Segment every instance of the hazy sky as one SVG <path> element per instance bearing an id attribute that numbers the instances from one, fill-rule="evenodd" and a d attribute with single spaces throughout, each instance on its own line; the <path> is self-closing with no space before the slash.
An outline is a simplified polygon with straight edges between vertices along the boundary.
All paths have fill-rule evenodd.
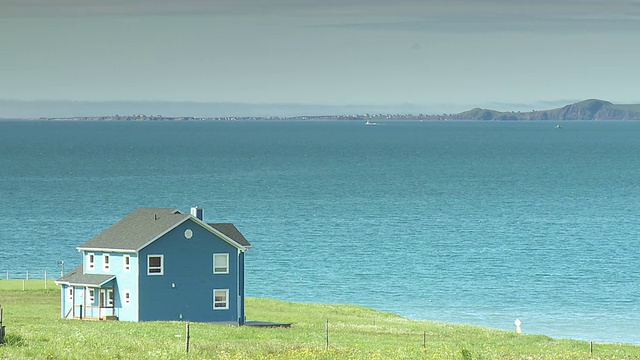
<path id="1" fill-rule="evenodd" d="M 640 0 L 239 0 L 0 0 L 0 99 L 28 100 L 125 101 L 178 101 L 313 104 L 411 104 L 433 108 L 454 104 L 474 106 L 563 102 L 597 97 L 619 103 L 640 102 Z"/>

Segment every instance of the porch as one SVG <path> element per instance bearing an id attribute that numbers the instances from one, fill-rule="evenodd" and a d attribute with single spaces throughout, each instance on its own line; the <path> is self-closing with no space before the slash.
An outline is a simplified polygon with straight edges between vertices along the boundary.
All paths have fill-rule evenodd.
<path id="1" fill-rule="evenodd" d="M 70 318 L 84 320 L 119 320 L 115 313 L 114 300 L 114 286 L 107 286 L 98 288 L 86 287 L 84 289 L 79 288 L 84 291 L 72 291 L 73 297 L 72 301 L 73 305 L 66 314 L 64 318 Z M 80 292 L 80 304 L 78 304 L 75 297 Z M 96 293 L 98 293 L 97 306 L 96 303 Z"/>

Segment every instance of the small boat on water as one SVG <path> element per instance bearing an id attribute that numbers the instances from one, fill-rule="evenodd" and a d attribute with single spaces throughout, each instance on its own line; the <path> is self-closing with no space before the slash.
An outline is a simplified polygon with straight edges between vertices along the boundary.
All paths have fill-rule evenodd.
<path id="1" fill-rule="evenodd" d="M 370 126 L 373 125 L 378 125 L 378 124 L 374 122 L 370 122 L 368 119 L 365 124 L 366 125 Z"/>
<path id="2" fill-rule="evenodd" d="M 563 128 L 559 125 L 561 124 L 557 124 L 555 127 L 555 129 L 561 129 Z"/>

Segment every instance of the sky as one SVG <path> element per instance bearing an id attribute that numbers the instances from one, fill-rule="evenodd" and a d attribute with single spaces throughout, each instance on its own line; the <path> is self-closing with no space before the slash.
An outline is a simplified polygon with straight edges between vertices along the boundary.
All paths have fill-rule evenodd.
<path id="1" fill-rule="evenodd" d="M 528 110 L 532 107 L 551 107 L 594 97 L 618 103 L 640 103 L 640 70 L 640 0 L 237 0 L 0 0 L 0 100 L 25 101 L 58 100 L 87 102 L 122 101 L 324 105 L 403 106 L 428 112 L 456 111 L 478 106 L 504 110 Z"/>

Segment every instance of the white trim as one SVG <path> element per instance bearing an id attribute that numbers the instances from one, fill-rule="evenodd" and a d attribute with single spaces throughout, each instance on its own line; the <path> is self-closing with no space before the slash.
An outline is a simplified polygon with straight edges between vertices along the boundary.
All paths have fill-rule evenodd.
<path id="1" fill-rule="evenodd" d="M 103 271 L 105 271 L 105 272 L 110 270 L 110 265 L 111 261 L 110 254 L 108 253 L 104 253 L 102 256 L 103 267 Z"/>
<path id="2" fill-rule="evenodd" d="M 230 267 L 229 260 L 229 254 L 227 253 L 214 253 L 213 256 L 213 274 L 229 274 Z M 226 265 L 225 270 L 221 271 L 216 271 L 217 268 L 221 268 L 221 266 L 216 266 L 216 256 L 223 256 L 225 257 Z"/>
<path id="3" fill-rule="evenodd" d="M 110 307 L 114 307 L 115 297 L 115 293 L 113 288 L 107 288 L 105 292 L 106 302 L 106 306 Z"/>
<path id="4" fill-rule="evenodd" d="M 229 308 L 229 289 L 213 289 L 213 310 L 228 310 Z M 216 301 L 216 291 L 224 291 L 225 298 L 224 302 L 222 301 Z M 223 307 L 216 307 L 217 303 L 226 305 Z"/>
<path id="5" fill-rule="evenodd" d="M 142 276 L 142 272 L 139 270 L 140 256 L 137 256 L 134 258 L 136 262 L 136 270 L 134 273 L 136 277 L 135 280 L 135 284 L 136 302 L 134 303 L 135 307 L 135 313 L 134 311 L 135 316 L 134 321 L 140 321 L 140 296 L 141 298 L 140 289 L 140 279 Z"/>
<path id="6" fill-rule="evenodd" d="M 85 291 L 87 300 L 89 303 L 89 305 L 93 305 L 95 302 L 95 288 L 87 287 L 85 287 Z M 92 297 L 91 292 L 93 292 L 93 296 Z"/>
<path id="7" fill-rule="evenodd" d="M 106 252 L 125 253 L 129 253 L 133 254 L 137 253 L 137 250 L 133 249 L 129 249 L 109 248 L 99 247 L 89 248 L 77 247 L 76 250 L 81 251 L 87 251 Z"/>
<path id="8" fill-rule="evenodd" d="M 131 301 L 131 291 L 127 290 L 123 292 L 123 304 L 126 306 L 130 305 Z"/>
<path id="9" fill-rule="evenodd" d="M 135 249 L 102 248 L 77 247 L 77 251 L 94 251 L 130 253 L 137 253 L 152 243 L 177 227 L 186 221 L 190 219 L 198 224 L 207 230 L 231 245 L 239 249 L 244 252 L 251 247 L 249 246 L 243 246 L 216 229 L 202 221 L 190 215 L 189 215 L 182 220 L 178 222 L 157 236 L 146 243 Z"/>
<path id="10" fill-rule="evenodd" d="M 93 253 L 87 253 L 87 270 L 94 270 L 95 268 L 95 254 Z M 93 261 L 90 260 L 93 258 Z"/>
<path id="11" fill-rule="evenodd" d="M 130 272 L 131 264 L 131 256 L 129 255 L 123 255 L 122 259 L 123 263 L 123 271 L 126 272 Z M 128 261 L 128 265 L 127 263 Z"/>
<path id="12" fill-rule="evenodd" d="M 100 288 L 103 285 L 112 280 L 117 276 L 113 275 L 110 275 L 112 276 L 108 279 L 104 281 L 99 284 L 81 283 L 72 282 L 68 281 L 60 281 L 56 280 L 53 282 L 57 285 L 79 286 L 80 286 L 96 288 Z M 109 275 L 111 274 L 106 274 Z"/>
<path id="13" fill-rule="evenodd" d="M 69 301 L 71 301 L 71 304 L 74 305 L 73 296 L 75 291 L 74 286 L 69 286 L 68 289 L 67 296 Z"/>
<path id="14" fill-rule="evenodd" d="M 241 294 L 240 289 L 240 285 L 241 281 L 240 276 L 240 257 L 241 251 L 238 249 L 237 253 L 235 274 L 236 292 L 238 298 L 236 306 L 237 318 L 239 323 L 244 321 L 244 319 L 241 319 L 241 313 L 244 309 L 244 305 Z M 243 284 L 245 279 L 242 279 Z"/>
<path id="15" fill-rule="evenodd" d="M 156 275 L 164 275 L 164 255 L 162 254 L 151 254 L 147 255 L 147 275 L 155 276 Z M 149 259 L 152 257 L 160 257 L 160 268 L 159 266 L 160 271 L 158 272 L 150 272 L 151 268 L 149 263 Z M 155 266 L 153 269 L 157 269 Z"/>
<path id="16" fill-rule="evenodd" d="M 186 221 L 190 219 L 231 245 L 243 251 L 247 251 L 248 247 L 243 246 L 233 240 L 221 232 L 202 221 L 190 215 L 184 219 L 178 222 L 157 236 L 146 243 L 139 247 L 136 251 L 137 252 L 141 250 L 177 227 Z"/>

